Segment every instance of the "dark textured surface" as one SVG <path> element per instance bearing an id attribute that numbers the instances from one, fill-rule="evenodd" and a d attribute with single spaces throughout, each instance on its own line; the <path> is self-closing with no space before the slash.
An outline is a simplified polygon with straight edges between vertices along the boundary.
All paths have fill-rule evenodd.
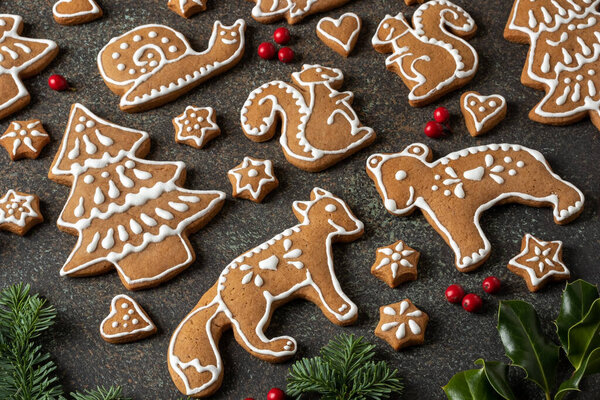
<path id="1" fill-rule="evenodd" d="M 314 305 L 297 301 L 276 312 L 268 335 L 290 334 L 299 341 L 298 357 L 312 356 L 333 336 L 343 332 L 361 334 L 377 345 L 378 355 L 395 366 L 406 379 L 406 399 L 444 398 L 441 387 L 458 371 L 472 367 L 478 357 L 506 361 L 495 327 L 499 299 L 523 299 L 535 304 L 546 330 L 553 335 L 552 321 L 557 315 L 562 284 L 553 285 L 536 294 L 529 294 L 522 280 L 505 269 L 507 261 L 519 251 L 522 236 L 528 232 L 547 240 L 564 240 L 564 258 L 574 277 L 600 282 L 598 198 L 600 193 L 598 179 L 599 133 L 588 120 L 566 127 L 549 127 L 529 121 L 526 113 L 541 99 L 541 93 L 521 86 L 519 78 L 528 47 L 503 41 L 502 33 L 512 2 L 507 0 L 456 1 L 474 16 L 480 30 L 471 42 L 480 54 L 480 70 L 465 90 L 504 94 L 508 101 L 508 117 L 493 131 L 477 139 L 469 136 L 459 113 L 460 90 L 423 109 L 409 107 L 406 89 L 398 77 L 384 69 L 384 57 L 373 50 L 369 42 L 380 19 L 387 13 L 414 12 L 400 0 L 353 1 L 328 16 L 355 10 L 365 22 L 356 48 L 347 61 L 323 45 L 313 33 L 319 18 L 314 16 L 291 28 L 297 61 L 290 65 L 263 61 L 254 52 L 259 43 L 268 39 L 276 26 L 264 26 L 250 19 L 252 4 L 241 0 L 208 0 L 208 11 L 187 21 L 167 9 L 165 0 L 100 0 L 106 16 L 96 22 L 76 27 L 61 27 L 52 20 L 50 1 L 14 0 L 0 2 L 0 12 L 20 14 L 26 21 L 25 35 L 56 40 L 61 50 L 57 59 L 39 76 L 25 82 L 32 94 L 32 105 L 0 122 L 1 133 L 12 119 L 40 118 L 53 139 L 37 160 L 10 162 L 7 154 L 0 154 L 0 193 L 12 188 L 40 195 L 46 221 L 23 238 L 0 231 L 0 286 L 27 281 L 59 310 L 57 324 L 43 339 L 59 366 L 58 372 L 67 390 L 119 383 L 135 399 L 173 399 L 179 397 L 167 371 L 166 351 L 170 334 L 231 259 L 296 223 L 291 210 L 292 200 L 307 200 L 312 187 L 319 185 L 344 198 L 366 226 L 366 235 L 354 243 L 334 246 L 336 269 L 344 291 L 360 306 L 359 322 L 353 327 L 341 328 L 329 323 Z M 70 190 L 45 178 L 65 128 L 71 103 L 78 101 L 112 122 L 149 131 L 153 143 L 149 159 L 184 161 L 188 167 L 187 188 L 232 190 L 225 173 L 246 155 L 272 159 L 281 184 L 261 205 L 229 197 L 221 213 L 208 226 L 190 238 L 198 259 L 187 271 L 157 289 L 132 293 L 159 326 L 159 333 L 146 341 L 120 346 L 105 343 L 98 334 L 99 322 L 107 315 L 111 297 L 125 291 L 115 273 L 89 278 L 61 278 L 58 272 L 77 239 L 57 229 L 55 222 Z M 454 268 L 451 250 L 420 215 L 397 219 L 386 212 L 363 168 L 366 157 L 375 151 L 398 151 L 415 140 L 430 144 L 436 157 L 473 145 L 500 142 L 518 143 L 540 150 L 560 175 L 578 186 L 586 196 L 586 207 L 580 218 L 565 227 L 553 224 L 551 210 L 512 206 L 496 207 L 484 215 L 482 223 L 493 247 L 491 258 L 476 272 L 463 275 Z M 250 90 L 271 79 L 289 80 L 289 75 L 305 62 L 340 67 L 346 75 L 344 89 L 354 91 L 361 121 L 375 129 L 379 137 L 374 145 L 321 174 L 301 172 L 286 162 L 276 140 L 260 144 L 246 140 L 239 126 L 239 110 Z M 118 110 L 118 99 L 102 82 L 95 64 L 97 52 L 111 37 L 144 23 L 164 23 L 181 31 L 197 49 L 204 49 L 215 18 L 230 23 L 240 16 L 249 22 L 246 56 L 237 67 L 170 104 L 146 113 L 129 115 Z M 242 350 L 228 333 L 220 343 L 226 371 L 224 383 L 214 399 L 264 398 L 270 386 L 284 386 L 288 364 L 273 365 L 257 360 Z M 408 297 L 431 317 L 424 345 L 397 353 L 372 334 L 378 320 L 378 307 Z M 399 239 L 422 252 L 418 280 L 392 290 L 369 273 L 377 248 Z M 202 150 L 175 144 L 171 119 L 189 104 L 215 107 L 223 134 Z M 504 290 L 497 296 L 484 295 L 485 309 L 481 315 L 471 315 L 443 300 L 445 286 L 458 281 L 469 291 L 481 292 L 481 280 L 492 273 L 504 282 Z M 453 115 L 453 134 L 438 142 L 424 137 L 422 127 L 438 104 L 448 107 Z M 52 72 L 66 75 L 77 92 L 55 93 L 47 88 L 46 79 Z M 580 399 L 597 398 L 600 378 L 586 379 Z M 543 397 L 532 384 L 514 385 L 524 400 Z M 513 368 L 513 378 L 524 376 Z"/>

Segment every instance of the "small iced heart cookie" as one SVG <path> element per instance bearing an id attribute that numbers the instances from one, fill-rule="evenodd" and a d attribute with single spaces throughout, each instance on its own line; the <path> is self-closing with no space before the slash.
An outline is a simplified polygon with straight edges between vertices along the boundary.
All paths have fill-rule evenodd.
<path id="1" fill-rule="evenodd" d="M 357 41 L 362 25 L 361 19 L 354 13 L 349 12 L 344 14 L 337 19 L 326 17 L 320 20 L 316 28 L 317 35 L 321 40 L 325 44 L 333 50 L 344 57 L 347 57 L 352 51 Z"/>
<path id="2" fill-rule="evenodd" d="M 110 309 L 110 313 L 102 322 L 100 328 L 100 332 L 103 339 L 110 343 L 125 343 L 140 340 L 154 334 L 157 330 L 157 328 L 139 304 L 127 295 L 117 295 L 112 300 Z"/>
<path id="3" fill-rule="evenodd" d="M 103 14 L 102 10 L 94 0 L 58 0 L 53 7 L 53 15 L 56 22 L 63 25 L 73 25 L 86 23 L 94 20 L 100 18 Z"/>
<path id="4" fill-rule="evenodd" d="M 482 96 L 478 92 L 472 91 L 464 93 L 461 97 L 461 110 L 464 117 L 467 128 L 472 137 L 478 136 L 485 133 L 495 127 L 499 122 L 505 118 L 507 109 L 505 98 L 499 95 Z"/>

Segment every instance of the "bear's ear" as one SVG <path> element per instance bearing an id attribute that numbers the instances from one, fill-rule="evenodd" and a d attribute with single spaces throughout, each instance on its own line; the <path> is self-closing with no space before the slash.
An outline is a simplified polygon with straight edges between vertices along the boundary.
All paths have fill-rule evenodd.
<path id="1" fill-rule="evenodd" d="M 333 195 L 329 192 L 321 188 L 317 187 L 315 187 L 311 192 L 311 200 L 315 200 L 319 198 L 326 197 L 333 197 Z"/>
<path id="2" fill-rule="evenodd" d="M 413 143 L 405 148 L 402 152 L 402 154 L 407 155 L 418 158 L 424 161 L 429 162 L 432 158 L 432 154 L 430 149 L 427 145 L 420 143 Z"/>
<path id="3" fill-rule="evenodd" d="M 308 210 L 310 207 L 310 202 L 306 201 L 295 201 L 293 204 L 293 209 L 294 213 L 299 221 L 302 222 L 307 218 L 308 214 Z"/>

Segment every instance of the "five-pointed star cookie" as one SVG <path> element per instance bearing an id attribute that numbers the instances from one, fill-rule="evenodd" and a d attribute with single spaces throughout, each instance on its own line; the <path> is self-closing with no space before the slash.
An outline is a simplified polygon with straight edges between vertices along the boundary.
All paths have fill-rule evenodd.
<path id="1" fill-rule="evenodd" d="M 41 121 L 35 119 L 26 121 L 13 121 L 5 132 L 0 138 L 0 143 L 7 151 L 12 161 L 24 158 L 36 159 L 44 147 L 48 144 L 50 140 L 49 136 L 42 126 Z"/>
<path id="2" fill-rule="evenodd" d="M 259 203 L 263 200 L 266 195 L 278 186 L 279 182 L 273 172 L 272 162 L 269 160 L 264 160 L 248 157 L 244 157 L 243 162 L 234 168 L 228 171 L 228 176 L 233 188 L 233 196 L 239 198 L 247 199 Z"/>
<path id="3" fill-rule="evenodd" d="M 176 142 L 185 144 L 200 149 L 206 145 L 211 140 L 218 136 L 221 132 L 219 127 L 216 123 L 216 116 L 213 107 L 200 107 L 188 106 L 182 114 L 173 119 L 173 123 L 175 130 L 175 138 Z"/>
<path id="4" fill-rule="evenodd" d="M 564 264 L 562 260 L 562 241 L 554 241 L 546 242 L 536 238 L 530 234 L 526 234 L 522 240 L 521 251 L 517 256 L 510 260 L 507 267 L 511 271 L 520 276 L 525 280 L 529 290 L 534 292 L 542 288 L 550 281 L 561 281 L 570 279 L 570 272 Z"/>
<path id="5" fill-rule="evenodd" d="M 420 257 L 420 253 L 408 246 L 401 240 L 389 246 L 378 248 L 376 254 L 376 260 L 371 268 L 371 272 L 374 276 L 388 284 L 391 287 L 395 287 L 403 282 L 417 280 L 417 265 Z"/>
<path id="6" fill-rule="evenodd" d="M 34 226 L 43 221 L 43 217 L 40 211 L 39 204 L 39 198 L 35 195 L 31 195 L 10 189 L 0 200 L 0 230 L 6 230 L 22 236 L 30 229 Z"/>
<path id="7" fill-rule="evenodd" d="M 423 343 L 425 332 L 429 319 L 428 315 L 416 307 L 408 298 L 400 302 L 388 305 L 380 308 L 380 320 L 374 334 L 389 343 L 396 351 L 402 348 Z"/>

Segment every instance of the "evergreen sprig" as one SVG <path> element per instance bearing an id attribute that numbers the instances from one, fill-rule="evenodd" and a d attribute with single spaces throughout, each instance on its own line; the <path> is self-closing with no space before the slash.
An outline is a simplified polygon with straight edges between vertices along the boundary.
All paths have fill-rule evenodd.
<path id="1" fill-rule="evenodd" d="M 298 399 L 304 394 L 313 393 L 321 394 L 323 400 L 379 400 L 388 399 L 392 393 L 401 394 L 403 387 L 397 370 L 391 368 L 383 361 L 377 362 L 373 361 L 375 354 L 374 350 L 375 346 L 365 341 L 363 337 L 357 337 L 343 334 L 335 338 L 322 348 L 319 357 L 301 359 L 292 365 L 288 375 L 287 394 Z"/>
<path id="2" fill-rule="evenodd" d="M 83 392 L 76 392 L 70 394 L 74 400 L 133 400 L 129 398 L 122 397 L 122 389 L 117 386 L 112 386 L 107 389 L 102 386 L 92 390 L 87 390 Z"/>

